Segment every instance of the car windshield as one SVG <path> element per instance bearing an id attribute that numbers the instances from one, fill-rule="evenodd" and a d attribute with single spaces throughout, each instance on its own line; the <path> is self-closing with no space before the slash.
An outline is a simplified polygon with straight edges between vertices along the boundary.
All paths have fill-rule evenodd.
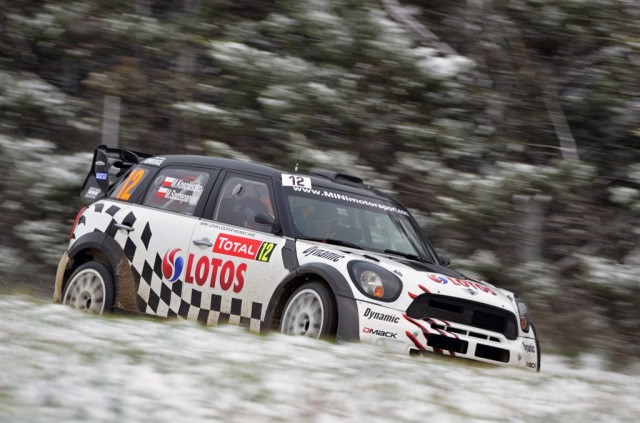
<path id="1" fill-rule="evenodd" d="M 291 187 L 284 187 L 290 213 L 293 218 L 293 224 L 296 238 L 315 240 L 362 249 L 399 255 L 419 261 L 435 262 L 435 255 L 412 221 L 409 212 L 395 204 L 380 199 L 318 187 L 311 188 Z"/>

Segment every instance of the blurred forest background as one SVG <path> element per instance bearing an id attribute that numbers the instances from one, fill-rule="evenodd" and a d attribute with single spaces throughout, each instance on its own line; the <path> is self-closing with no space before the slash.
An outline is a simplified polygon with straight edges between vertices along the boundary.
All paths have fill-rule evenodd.
<path id="1" fill-rule="evenodd" d="M 232 157 L 292 169 L 299 155 L 302 171 L 315 167 L 345 170 L 398 197 L 414 213 L 441 253 L 452 256 L 453 267 L 517 292 L 530 304 L 544 350 L 573 354 L 587 349 L 602 351 L 619 364 L 640 355 L 640 8 L 638 0 L 291 0 L 85 0 L 0 0 L 0 285 L 50 293 L 58 259 L 65 248 L 70 225 L 81 204 L 78 195 L 96 145 L 105 142 L 148 153 L 193 153 Z"/>

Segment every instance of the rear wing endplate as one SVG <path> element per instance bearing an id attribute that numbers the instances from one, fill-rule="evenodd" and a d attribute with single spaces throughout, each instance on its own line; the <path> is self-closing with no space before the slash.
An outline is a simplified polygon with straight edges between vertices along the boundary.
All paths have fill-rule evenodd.
<path id="1" fill-rule="evenodd" d="M 94 152 L 92 166 L 83 184 L 80 196 L 85 202 L 89 203 L 105 197 L 110 188 L 115 184 L 119 177 L 126 173 L 128 169 L 137 164 L 141 161 L 153 156 L 149 154 L 99 145 Z"/>

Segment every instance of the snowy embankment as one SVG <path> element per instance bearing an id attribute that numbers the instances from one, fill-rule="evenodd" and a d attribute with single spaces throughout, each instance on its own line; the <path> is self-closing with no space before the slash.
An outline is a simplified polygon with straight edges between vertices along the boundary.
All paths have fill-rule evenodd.
<path id="1" fill-rule="evenodd" d="M 24 296 L 0 294 L 0 422 L 119 421 L 128 422 L 257 421 L 370 422 L 533 421 L 590 422 L 635 421 L 640 412 L 640 372 L 615 373 L 603 369 L 601 363 L 592 357 L 570 363 L 559 356 L 543 356 L 542 372 L 538 374 L 515 369 L 479 366 L 446 359 L 404 357 L 362 344 L 340 345 L 276 334 L 259 336 L 235 327 L 208 328 L 185 321 L 163 321 L 121 316 L 100 318 Z"/>

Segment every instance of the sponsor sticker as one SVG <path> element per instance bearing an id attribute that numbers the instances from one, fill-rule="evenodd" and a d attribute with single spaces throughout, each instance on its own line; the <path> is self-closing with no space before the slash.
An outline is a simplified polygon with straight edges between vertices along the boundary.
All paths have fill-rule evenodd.
<path id="1" fill-rule="evenodd" d="M 188 259 L 185 283 L 192 284 L 195 282 L 199 287 L 207 284 L 214 289 L 218 283 L 223 292 L 231 289 L 236 293 L 240 293 L 244 285 L 245 273 L 247 269 L 247 263 L 236 264 L 232 261 L 203 255 L 196 262 L 194 254 L 190 254 Z"/>
<path id="2" fill-rule="evenodd" d="M 536 350 L 535 345 L 529 345 L 524 342 L 523 343 L 523 348 L 525 352 L 530 353 L 536 353 Z"/>
<path id="3" fill-rule="evenodd" d="M 367 318 L 369 321 L 370 319 L 388 322 L 397 323 L 400 321 L 400 317 L 396 315 L 377 312 L 373 311 L 369 308 L 367 308 L 364 313 L 363 317 Z"/>
<path id="4" fill-rule="evenodd" d="M 453 285 L 460 287 L 468 293 L 472 295 L 475 295 L 480 292 L 489 293 L 495 296 L 497 295 L 493 290 L 486 286 L 478 282 L 456 278 L 435 274 L 429 274 L 427 278 L 433 282 L 443 285 L 451 283 Z"/>
<path id="5" fill-rule="evenodd" d="M 243 289 L 247 264 L 243 263 L 237 264 L 230 260 L 226 260 L 205 255 L 198 258 L 192 253 L 187 256 L 186 263 L 179 248 L 168 249 L 163 257 L 162 264 L 162 274 L 164 279 L 171 283 L 178 281 L 184 272 L 184 283 L 215 288 L 218 286 L 224 291 L 232 290 L 233 292 L 238 293 Z"/>
<path id="6" fill-rule="evenodd" d="M 366 333 L 382 337 L 391 338 L 397 339 L 397 333 L 379 330 L 367 327 L 363 327 L 363 333 Z"/>
<path id="7" fill-rule="evenodd" d="M 337 262 L 345 258 L 345 256 L 334 252 L 314 246 L 309 248 L 308 248 L 301 253 L 307 257 L 312 256 L 322 258 L 333 262 Z"/>
<path id="8" fill-rule="evenodd" d="M 287 185 L 292 187 L 295 192 L 300 192 L 313 195 L 342 201 L 348 203 L 358 204 L 364 206 L 399 214 L 406 216 L 410 216 L 408 212 L 391 205 L 379 203 L 368 199 L 358 198 L 345 194 L 331 191 L 316 189 L 312 189 L 307 187 L 295 185 Z"/>
<path id="9" fill-rule="evenodd" d="M 95 178 L 98 180 L 107 180 L 108 178 L 108 174 L 106 173 L 97 172 L 95 175 Z"/>
<path id="10" fill-rule="evenodd" d="M 173 248 L 175 249 L 168 250 L 165 254 L 162 261 L 162 273 L 165 279 L 172 283 L 176 282 L 181 275 L 184 267 L 184 259 L 180 253 L 182 251 L 178 248 Z"/>
<path id="11" fill-rule="evenodd" d="M 152 157 L 146 159 L 141 162 L 143 164 L 155 166 L 161 166 L 162 164 L 166 159 L 167 158 L 161 157 Z"/>
<path id="12" fill-rule="evenodd" d="M 230 234 L 219 234 L 214 244 L 212 252 L 257 261 L 268 262 L 275 247 L 275 243 L 261 241 L 256 239 L 252 239 Z"/>
<path id="13" fill-rule="evenodd" d="M 100 188 L 94 187 L 90 187 L 85 194 L 84 197 L 88 199 L 95 199 L 102 192 Z"/>

